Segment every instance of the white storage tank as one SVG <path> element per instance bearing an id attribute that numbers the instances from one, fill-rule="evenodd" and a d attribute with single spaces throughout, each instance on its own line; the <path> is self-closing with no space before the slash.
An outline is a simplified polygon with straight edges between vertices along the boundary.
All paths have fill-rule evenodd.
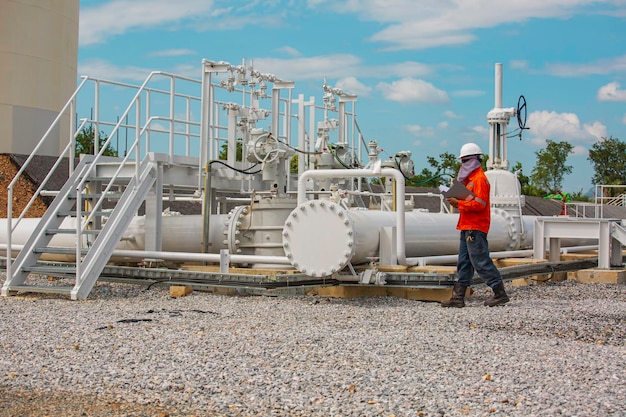
<path id="1" fill-rule="evenodd" d="M 44 1 L 22 0 L 2 0 L 0 4 L 0 153 L 30 154 L 33 149 L 77 86 L 77 73 L 79 0 L 48 0 Z M 56 129 L 52 132 L 53 136 L 39 154 L 56 156 L 69 139 L 70 121 L 68 113 L 63 120 L 62 129 Z"/>

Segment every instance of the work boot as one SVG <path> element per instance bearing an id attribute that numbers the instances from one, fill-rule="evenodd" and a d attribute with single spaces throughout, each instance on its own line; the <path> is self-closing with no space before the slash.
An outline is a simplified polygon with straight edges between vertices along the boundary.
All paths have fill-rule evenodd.
<path id="1" fill-rule="evenodd" d="M 492 288 L 494 294 L 484 302 L 484 305 L 491 307 L 506 304 L 509 300 L 509 298 L 505 291 L 504 284 L 500 283 Z"/>
<path id="2" fill-rule="evenodd" d="M 461 308 L 465 306 L 464 300 L 466 291 L 468 286 L 461 285 L 457 283 L 458 284 L 454 284 L 452 295 L 450 299 L 446 301 L 441 302 L 441 307 L 452 307 Z"/>

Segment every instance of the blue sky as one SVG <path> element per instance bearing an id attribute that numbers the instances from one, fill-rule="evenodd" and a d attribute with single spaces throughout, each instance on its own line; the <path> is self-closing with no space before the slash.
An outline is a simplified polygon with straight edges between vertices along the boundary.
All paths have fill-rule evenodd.
<path id="1" fill-rule="evenodd" d="M 78 74 L 140 84 L 152 70 L 161 70 L 200 79 L 201 59 L 241 64 L 243 58 L 254 61 L 256 69 L 296 82 L 295 93 L 321 98 L 324 76 L 329 84 L 358 95 L 357 119 L 367 141 L 376 140 L 389 156 L 399 151 L 411 151 L 417 172 L 427 166 L 426 157 L 449 152 L 456 154 L 463 142 L 474 141 L 487 151 L 489 127 L 485 116 L 494 106 L 494 63 L 503 63 L 503 107 L 516 107 L 519 95 L 525 95 L 528 105 L 527 130 L 521 139 L 509 139 L 509 161 L 522 163 L 525 175 L 529 175 L 536 160 L 535 152 L 545 147 L 545 139 L 570 142 L 575 148 L 567 163 L 573 166 L 573 173 L 565 177 L 563 190 L 572 192 L 589 190 L 594 169 L 587 159 L 589 147 L 603 137 L 614 136 L 626 142 L 626 0 L 435 0 L 176 0 L 81 0 Z M 518 125 L 513 118 L 509 131 Z"/>

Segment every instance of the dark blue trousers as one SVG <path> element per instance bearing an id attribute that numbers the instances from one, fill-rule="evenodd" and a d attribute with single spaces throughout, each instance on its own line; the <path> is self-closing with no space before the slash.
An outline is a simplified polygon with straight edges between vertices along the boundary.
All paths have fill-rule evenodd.
<path id="1" fill-rule="evenodd" d="M 458 284 L 466 286 L 470 286 L 471 280 L 475 271 L 483 279 L 488 286 L 492 288 L 502 282 L 502 276 L 494 264 L 490 257 L 487 238 L 487 235 L 483 232 L 475 230 L 465 230 L 460 232 L 460 241 L 457 268 Z"/>

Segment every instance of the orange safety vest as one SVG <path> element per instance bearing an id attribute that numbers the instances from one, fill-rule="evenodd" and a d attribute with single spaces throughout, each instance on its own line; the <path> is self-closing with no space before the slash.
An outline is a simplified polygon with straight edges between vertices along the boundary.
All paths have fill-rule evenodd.
<path id="1" fill-rule="evenodd" d="M 468 176 L 464 183 L 467 188 L 474 193 L 474 197 L 470 200 L 459 200 L 458 205 L 458 210 L 460 214 L 457 226 L 457 230 L 478 230 L 487 234 L 490 226 L 490 184 L 482 168 L 479 167 Z"/>

